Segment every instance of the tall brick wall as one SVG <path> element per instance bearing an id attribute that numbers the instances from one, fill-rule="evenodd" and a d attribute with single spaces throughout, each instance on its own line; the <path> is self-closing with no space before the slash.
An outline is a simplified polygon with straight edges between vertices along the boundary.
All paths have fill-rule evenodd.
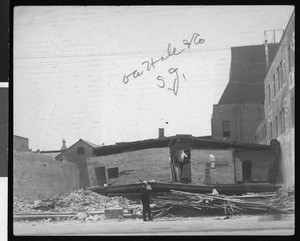
<path id="1" fill-rule="evenodd" d="M 41 199 L 47 196 L 62 195 L 78 189 L 79 187 L 79 172 L 77 167 L 75 164 L 67 162 L 66 163 L 57 161 L 51 157 L 41 155 L 34 153 L 14 152 L 13 176 L 14 182 L 14 196 L 21 199 L 32 201 Z"/>
<path id="2" fill-rule="evenodd" d="M 241 176 L 240 180 L 242 180 L 242 171 L 241 167 L 242 167 L 241 163 L 237 163 L 237 162 L 248 161 L 252 161 L 252 169 L 251 174 L 250 181 L 269 181 L 268 173 L 269 173 L 270 166 L 273 162 L 275 157 L 275 153 L 273 150 L 251 151 L 240 150 L 236 150 L 235 152 L 234 150 L 234 156 L 236 160 L 236 174 L 237 180 L 239 175 Z"/>
<path id="3" fill-rule="evenodd" d="M 263 104 L 259 103 L 251 103 L 247 104 L 237 104 L 215 105 L 213 107 L 213 113 L 211 121 L 212 129 L 212 139 L 223 140 L 222 121 L 230 121 L 230 137 L 227 137 L 226 140 L 233 141 L 248 143 L 255 143 L 255 131 L 256 129 L 264 118 L 264 109 Z"/>
<path id="4" fill-rule="evenodd" d="M 80 188 L 89 187 L 90 185 L 88 174 L 86 161 L 86 157 L 90 157 L 93 156 L 93 149 L 91 146 L 80 140 L 66 150 L 56 157 L 57 160 L 62 161 L 64 156 L 69 162 L 71 162 L 75 163 L 78 166 L 80 179 Z M 77 152 L 77 148 L 79 147 L 83 147 L 84 149 L 84 155 L 78 155 Z"/>
<path id="5" fill-rule="evenodd" d="M 191 158 L 192 180 L 192 184 L 205 184 L 205 174 L 206 164 L 210 164 L 210 156 L 212 153 L 215 157 L 215 169 L 209 169 L 210 174 L 211 184 L 235 184 L 234 175 L 233 150 L 222 150 L 204 149 L 200 150 L 194 149 L 191 152 Z"/>
<path id="6" fill-rule="evenodd" d="M 169 152 L 169 148 L 154 148 L 150 149 L 147 149 L 116 154 L 112 155 L 93 157 L 87 157 L 88 170 L 90 181 L 91 186 L 97 186 L 97 180 L 95 174 L 94 168 L 96 167 L 105 166 L 106 170 L 106 177 L 107 183 L 114 185 L 127 184 L 139 182 L 138 178 L 139 179 L 144 180 L 155 180 L 163 182 L 171 182 L 172 180 L 170 162 L 169 158 L 170 154 Z M 112 178 L 108 179 L 107 174 L 107 168 L 111 168 L 114 167 L 118 167 L 119 173 L 126 170 L 133 169 L 135 170 L 128 173 L 130 174 L 121 175 L 117 178 Z"/>
<path id="7" fill-rule="evenodd" d="M 295 132 L 294 128 L 291 128 L 283 134 L 277 138 L 280 144 L 279 169 L 279 182 L 287 184 L 294 184 L 295 182 Z"/>

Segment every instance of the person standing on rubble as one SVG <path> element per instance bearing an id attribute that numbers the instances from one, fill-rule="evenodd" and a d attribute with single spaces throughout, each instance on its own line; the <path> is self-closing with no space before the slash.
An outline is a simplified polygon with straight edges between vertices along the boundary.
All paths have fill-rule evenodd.
<path id="1" fill-rule="evenodd" d="M 148 215 L 148 221 L 152 220 L 151 213 L 150 202 L 149 193 L 148 189 L 151 189 L 151 186 L 146 182 L 148 181 L 143 181 L 143 185 L 140 192 L 140 197 L 142 202 L 143 208 L 143 221 L 147 221 L 146 216 L 147 213 Z"/>

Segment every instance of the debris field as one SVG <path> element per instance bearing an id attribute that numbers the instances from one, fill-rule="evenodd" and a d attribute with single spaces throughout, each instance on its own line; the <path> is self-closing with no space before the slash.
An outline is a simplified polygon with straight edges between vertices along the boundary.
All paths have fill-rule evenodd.
<path id="1" fill-rule="evenodd" d="M 214 193 L 204 194 L 186 192 L 174 190 L 162 193 L 151 193 L 151 207 L 154 218 L 159 218 L 167 216 L 195 216 L 215 214 L 229 215 L 244 214 L 269 213 L 287 213 L 294 212 L 294 186 L 283 186 L 275 192 L 269 193 L 250 193 L 240 196 L 228 196 Z M 138 204 L 134 205 L 130 199 L 120 196 L 105 196 L 86 189 L 81 189 L 60 197 L 47 198 L 36 201 L 33 204 L 14 198 L 14 214 L 57 213 L 72 213 L 77 214 L 77 219 L 94 218 L 88 214 L 105 209 L 123 209 L 124 213 L 128 213 L 134 215 L 141 214 L 142 209 L 142 205 Z M 95 220 L 98 220 L 99 214 Z"/>

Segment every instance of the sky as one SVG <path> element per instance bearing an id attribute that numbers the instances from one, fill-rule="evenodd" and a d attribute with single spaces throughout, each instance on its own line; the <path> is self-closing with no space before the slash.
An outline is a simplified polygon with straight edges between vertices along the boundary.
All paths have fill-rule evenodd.
<path id="1" fill-rule="evenodd" d="M 213 105 L 217 104 L 228 82 L 231 54 L 230 47 L 263 44 L 264 30 L 285 29 L 294 8 L 294 6 L 275 6 L 19 6 L 14 8 L 13 52 L 14 114 L 14 134 L 29 138 L 29 147 L 33 150 L 56 150 L 61 148 L 63 137 L 68 148 L 81 138 L 99 145 L 109 145 L 119 142 L 158 138 L 158 128 L 165 128 L 165 136 L 180 134 L 190 134 L 194 136 L 211 135 L 211 118 Z M 273 40 L 268 36 L 269 41 Z"/>

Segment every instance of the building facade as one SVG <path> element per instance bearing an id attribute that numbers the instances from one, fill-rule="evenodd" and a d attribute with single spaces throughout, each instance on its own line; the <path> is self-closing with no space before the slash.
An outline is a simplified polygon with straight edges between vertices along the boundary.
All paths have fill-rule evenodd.
<path id="1" fill-rule="evenodd" d="M 231 63 L 229 77 L 229 81 L 218 103 L 213 106 L 213 112 L 211 120 L 212 139 L 233 141 L 241 143 L 255 143 L 255 130 L 264 118 L 264 108 L 263 104 L 264 100 L 264 86 L 263 82 L 265 74 L 267 73 L 266 66 L 266 59 L 264 45 L 255 45 L 253 46 L 249 46 L 235 47 L 231 48 Z M 272 44 L 269 49 L 269 59 L 273 59 L 277 44 Z"/>
<path id="2" fill-rule="evenodd" d="M 79 186 L 80 188 L 89 187 L 90 185 L 87 168 L 86 158 L 89 157 L 93 156 L 93 152 L 95 148 L 99 147 L 99 146 L 81 139 L 78 140 L 80 141 L 78 141 L 68 148 L 63 151 L 57 156 L 55 158 L 56 160 L 61 161 L 67 161 L 75 163 L 78 167 L 79 171 L 79 181 L 80 179 Z"/>
<path id="3" fill-rule="evenodd" d="M 273 60 L 270 65 L 267 73 L 264 79 L 265 96 L 264 105 L 265 118 L 261 123 L 256 130 L 256 143 L 263 144 L 269 144 L 273 139 L 277 139 L 280 145 L 279 166 L 278 165 L 279 171 L 278 182 L 289 183 L 294 183 L 294 145 L 295 107 L 295 35 L 295 14 L 294 11 L 283 34 L 277 51 Z"/>
<path id="4" fill-rule="evenodd" d="M 211 122 L 212 128 L 212 133 L 213 139 L 219 140 L 223 140 L 234 141 L 241 143 L 255 143 L 255 130 L 260 123 L 263 119 L 264 113 L 264 109 L 262 103 L 245 103 L 243 104 L 219 104 L 213 106 L 213 114 Z"/>
<path id="5" fill-rule="evenodd" d="M 219 184 L 234 184 L 246 182 L 269 182 L 269 169 L 275 158 L 276 154 L 271 146 L 251 144 L 234 144 L 230 142 L 211 140 L 184 135 L 176 135 L 178 136 L 147 140 L 136 142 L 99 147 L 94 149 L 94 156 L 87 158 L 87 168 L 91 186 L 118 185 L 137 183 L 143 180 L 152 180 L 160 182 L 175 182 L 198 185 Z"/>

